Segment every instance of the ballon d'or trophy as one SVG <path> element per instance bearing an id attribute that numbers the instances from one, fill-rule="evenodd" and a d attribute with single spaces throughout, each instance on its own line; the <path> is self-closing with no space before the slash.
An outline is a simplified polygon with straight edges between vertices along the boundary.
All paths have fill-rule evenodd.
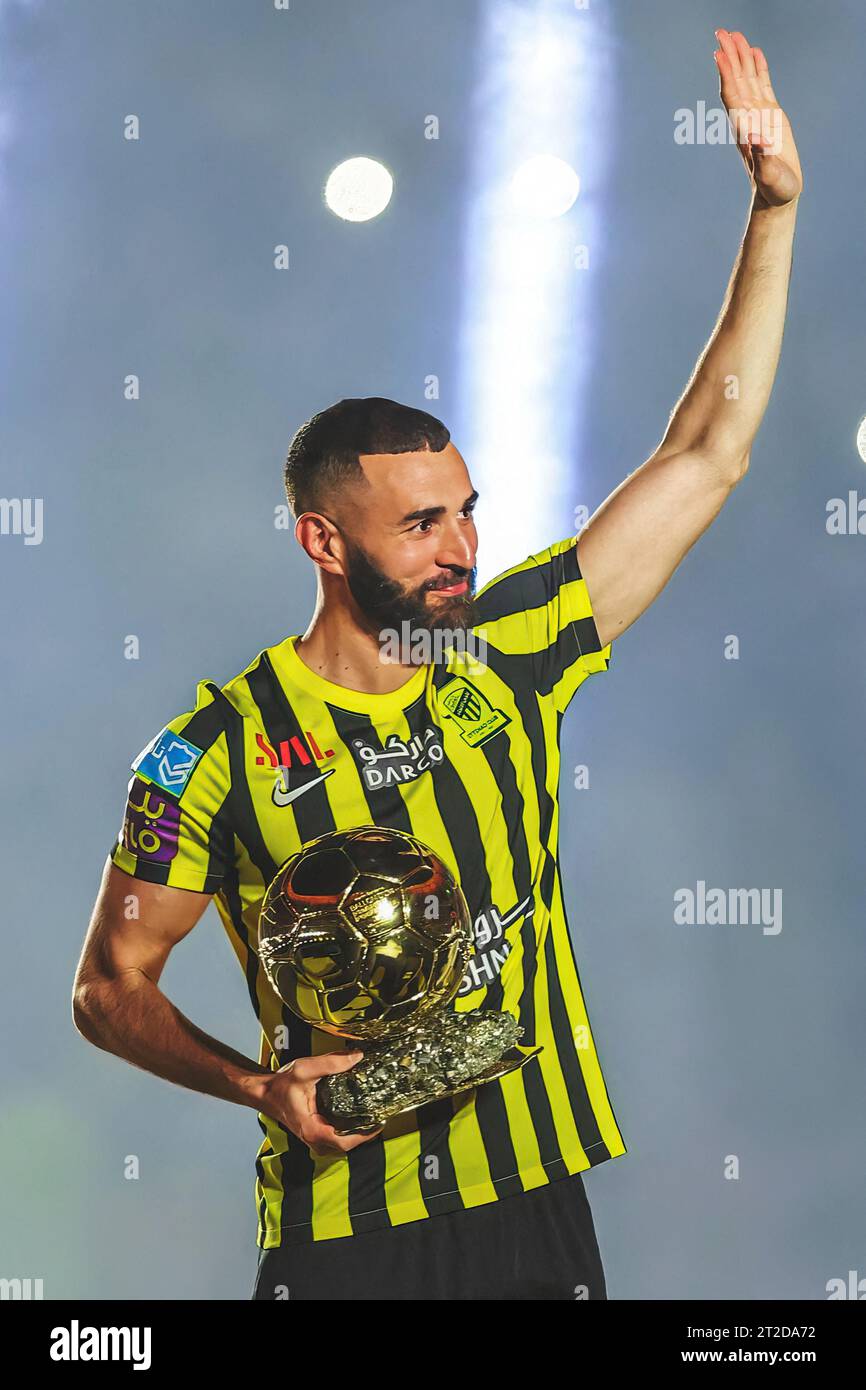
<path id="1" fill-rule="evenodd" d="M 458 1011 L 448 1008 L 458 989 L 473 947 L 472 925 L 465 897 L 448 868 L 432 850 L 405 832 L 373 825 L 329 833 L 313 840 L 283 864 L 267 891 L 259 919 L 259 955 L 268 978 L 283 1004 L 308 1024 L 356 1044 L 364 1058 L 348 1071 L 323 1078 L 317 1083 L 318 1112 L 342 1135 L 375 1131 L 396 1114 L 501 1077 L 524 1065 L 542 1049 L 517 1046 L 524 1030 L 509 1012 L 481 1009 Z"/>

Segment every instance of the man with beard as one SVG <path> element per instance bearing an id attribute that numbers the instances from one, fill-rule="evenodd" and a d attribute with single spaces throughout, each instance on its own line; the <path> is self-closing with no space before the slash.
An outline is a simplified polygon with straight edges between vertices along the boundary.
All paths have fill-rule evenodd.
<path id="1" fill-rule="evenodd" d="M 765 58 L 740 36 L 720 31 L 719 65 L 725 107 L 759 105 L 777 114 L 783 145 L 770 153 L 756 134 L 740 146 L 754 188 L 750 221 L 718 326 L 656 452 L 615 490 L 581 532 L 521 561 L 474 596 L 476 490 L 444 424 L 424 412 L 380 398 L 344 400 L 313 417 L 292 440 L 284 475 L 298 540 L 318 572 L 318 602 L 307 630 L 267 648 L 227 685 L 200 682 L 194 707 L 169 722 L 135 759 L 123 827 L 113 845 L 76 978 L 73 1017 L 92 1042 L 178 1084 L 256 1109 L 264 1137 L 257 1157 L 258 1299 L 604 1299 L 607 1290 L 581 1172 L 626 1151 L 607 1092 L 570 941 L 558 866 L 559 735 L 563 714 L 585 678 L 608 667 L 612 642 L 645 611 L 748 470 L 751 447 L 768 402 L 780 352 L 801 176 L 792 133 L 772 94 Z M 287 1013 L 257 958 L 257 921 L 265 890 L 284 860 L 322 833 L 371 823 L 409 832 L 436 851 L 460 882 L 470 907 L 476 944 L 453 1007 L 508 1010 L 524 1028 L 522 1042 L 543 1049 L 525 1067 L 495 1081 L 396 1116 L 374 1135 L 339 1136 L 316 1110 L 317 1079 L 352 1067 L 360 1057 Z M 195 1028 L 157 987 L 169 952 L 196 925 L 212 895 L 242 968 L 262 1031 L 256 1063 Z M 484 658 L 467 660 L 453 641 L 443 661 L 383 660 L 383 636 L 405 623 L 412 632 L 471 631 L 484 639 Z M 370 775 L 394 747 L 393 776 Z"/>
<path id="2" fill-rule="evenodd" d="M 123 826 L 113 845 L 76 981 L 76 1022 L 89 1040 L 172 1081 L 256 1108 L 264 1136 L 256 1163 L 259 1261 L 254 1298 L 369 1299 L 605 1298 L 605 1282 L 581 1171 L 625 1151 L 604 1083 L 572 953 L 556 860 L 558 728 L 569 699 L 587 676 L 608 666 L 572 538 L 520 563 L 475 596 L 476 490 L 444 424 L 428 414 L 384 398 L 343 400 L 310 419 L 291 441 L 284 476 L 297 539 L 317 569 L 318 597 L 308 629 L 267 648 L 225 686 L 200 681 L 194 706 L 170 721 L 134 760 Z M 474 927 L 475 949 L 452 1008 L 509 1010 L 525 1030 L 520 1043 L 544 1049 L 519 1072 L 397 1116 L 373 1135 L 339 1136 L 317 1111 L 316 1081 L 353 1065 L 361 1055 L 291 1014 L 275 993 L 258 958 L 257 924 L 264 893 L 283 861 L 321 834 L 365 824 L 406 830 L 442 857 L 464 890 Z M 212 895 L 242 968 L 262 1033 L 257 1063 L 195 1028 L 157 987 L 168 953 L 197 923 Z M 382 655 L 387 633 L 406 631 L 447 637 L 445 659 L 417 665 Z M 466 655 L 466 635 L 478 635 L 485 662 Z"/>

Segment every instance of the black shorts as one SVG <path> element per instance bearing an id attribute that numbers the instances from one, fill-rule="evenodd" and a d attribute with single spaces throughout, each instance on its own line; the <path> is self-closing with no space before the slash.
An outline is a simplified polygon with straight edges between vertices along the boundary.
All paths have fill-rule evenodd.
<path id="1" fill-rule="evenodd" d="M 325 1301 L 414 1300 L 567 1300 L 607 1298 L 605 1280 L 591 1213 L 580 1172 L 532 1190 L 469 1209 L 434 1216 L 399 1226 L 357 1235 L 260 1251 L 253 1300 Z"/>

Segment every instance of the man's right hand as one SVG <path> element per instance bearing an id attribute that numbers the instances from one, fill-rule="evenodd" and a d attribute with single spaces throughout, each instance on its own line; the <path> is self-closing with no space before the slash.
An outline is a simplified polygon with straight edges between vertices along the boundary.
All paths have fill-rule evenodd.
<path id="1" fill-rule="evenodd" d="M 363 1052 L 357 1051 L 345 1053 L 328 1053 L 296 1059 L 266 1078 L 260 1109 L 286 1127 L 306 1144 L 312 1153 L 318 1156 L 349 1151 L 381 1133 L 381 1128 L 369 1134 L 340 1136 L 320 1115 L 317 1108 L 316 1083 L 322 1077 L 348 1070 L 363 1058 Z"/>
<path id="2" fill-rule="evenodd" d="M 158 987 L 170 950 L 195 927 L 210 900 L 210 894 L 149 883 L 129 875 L 108 859 L 77 971 L 73 993 L 73 1018 L 78 1031 L 94 1044 L 176 1084 L 262 1111 L 289 1129 L 317 1155 L 344 1153 L 382 1132 L 381 1128 L 369 1134 L 340 1136 L 317 1112 L 316 1083 L 323 1076 L 348 1070 L 362 1058 L 363 1052 L 335 1052 L 297 1059 L 273 1073 L 191 1024 Z M 139 909 L 133 919 L 127 913 L 131 893 Z"/>

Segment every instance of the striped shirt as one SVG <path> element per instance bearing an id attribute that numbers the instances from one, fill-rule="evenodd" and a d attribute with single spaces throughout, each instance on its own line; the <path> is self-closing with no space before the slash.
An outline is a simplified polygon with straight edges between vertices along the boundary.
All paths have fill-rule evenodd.
<path id="1" fill-rule="evenodd" d="M 475 949 L 451 1008 L 509 1010 L 523 1027 L 522 1045 L 543 1048 L 526 1066 L 495 1081 L 391 1118 L 380 1135 L 345 1154 L 316 1155 L 283 1125 L 260 1113 L 263 1137 L 256 1161 L 257 1243 L 262 1247 L 348 1236 L 491 1202 L 589 1168 L 626 1151 L 609 1099 L 585 1005 L 567 923 L 558 863 L 559 742 L 563 713 L 586 676 L 609 669 L 610 645 L 601 647 L 574 537 L 556 543 L 494 579 L 478 593 L 477 661 L 455 651 L 416 670 L 406 684 L 389 694 L 363 693 L 331 683 L 307 667 L 296 652 L 294 635 L 260 652 L 244 671 L 221 687 L 210 679 L 198 683 L 195 707 L 172 719 L 135 759 L 123 825 L 110 854 L 121 870 L 147 881 L 211 894 L 241 967 L 261 1030 L 260 1063 L 274 1070 L 295 1058 L 341 1049 L 339 1041 L 295 1017 L 275 994 L 258 959 L 257 924 L 264 893 L 284 861 L 309 841 L 332 830 L 372 823 L 407 831 L 436 851 L 460 882 L 473 918 Z"/>

